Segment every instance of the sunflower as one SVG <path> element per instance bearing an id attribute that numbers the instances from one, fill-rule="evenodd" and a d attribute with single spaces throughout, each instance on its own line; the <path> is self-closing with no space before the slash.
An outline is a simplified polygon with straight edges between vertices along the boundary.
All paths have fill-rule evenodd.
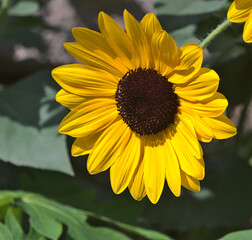
<path id="1" fill-rule="evenodd" d="M 227 16 L 228 20 L 236 23 L 245 22 L 245 24 L 243 34 L 243 38 L 245 42 L 250 43 L 252 42 L 252 0 L 235 0 L 231 5 L 228 11 Z"/>
<path id="2" fill-rule="evenodd" d="M 72 156 L 78 156 L 88 154 L 87 167 L 90 174 L 97 174 L 110 168 L 110 176 L 112 189 L 117 194 L 121 193 L 128 187 L 133 199 L 140 200 L 147 195 L 152 203 L 156 203 L 159 199 L 166 180 L 169 187 L 175 196 L 181 196 L 181 185 L 190 190 L 196 192 L 200 190 L 200 181 L 204 178 L 205 170 L 202 150 L 199 140 L 203 142 L 209 142 L 214 138 L 221 139 L 228 138 L 236 134 L 236 129 L 232 122 L 223 114 L 228 104 L 226 98 L 220 93 L 216 92 L 219 84 L 219 78 L 215 71 L 207 68 L 201 68 L 203 56 L 203 49 L 198 45 L 193 43 L 185 45 L 178 49 L 172 37 L 163 29 L 154 14 L 150 13 L 144 16 L 140 23 L 125 9 L 124 18 L 126 32 L 109 16 L 103 12 L 99 13 L 98 22 L 101 33 L 85 28 L 73 28 L 73 35 L 78 43 L 68 43 L 64 45 L 67 51 L 84 64 L 73 64 L 58 67 L 52 71 L 52 76 L 62 88 L 55 97 L 57 101 L 71 110 L 69 114 L 63 119 L 59 127 L 59 132 L 76 138 L 72 146 Z"/>

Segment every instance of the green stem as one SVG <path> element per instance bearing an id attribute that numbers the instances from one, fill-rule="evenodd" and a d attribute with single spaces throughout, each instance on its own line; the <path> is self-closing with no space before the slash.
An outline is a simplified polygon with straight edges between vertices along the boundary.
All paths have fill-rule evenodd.
<path id="1" fill-rule="evenodd" d="M 1 5 L 0 12 L 0 32 L 2 31 L 4 24 L 5 19 L 7 14 L 7 10 L 11 0 L 3 0 Z"/>
<path id="2" fill-rule="evenodd" d="M 203 49 L 204 48 L 208 45 L 209 45 L 212 40 L 214 39 L 222 32 L 230 25 L 231 25 L 231 22 L 230 21 L 226 19 L 226 20 L 216 27 L 201 43 L 200 45 Z"/>

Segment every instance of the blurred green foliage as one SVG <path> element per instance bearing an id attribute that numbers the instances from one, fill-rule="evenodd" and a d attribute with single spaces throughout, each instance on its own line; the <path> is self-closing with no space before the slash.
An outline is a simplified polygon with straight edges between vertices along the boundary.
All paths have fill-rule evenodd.
<path id="1" fill-rule="evenodd" d="M 0 133 L 0 143 L 1 147 L 0 158 L 11 163 L 24 166 L 28 166 L 45 169 L 56 170 L 72 175 L 73 171 L 69 161 L 68 155 L 66 149 L 65 137 L 58 134 L 58 120 L 66 114 L 66 110 L 55 102 L 55 96 L 57 92 L 57 87 L 50 77 L 50 71 L 42 71 L 34 74 L 12 85 L 0 93 Z"/>
<path id="2" fill-rule="evenodd" d="M 239 231 L 232 233 L 228 234 L 219 240 L 234 240 L 238 239 L 249 240 L 252 238 L 252 230 L 245 230 L 243 231 Z"/>
<path id="3" fill-rule="evenodd" d="M 56 240 L 60 238 L 69 239 L 70 236 L 73 239 L 85 239 L 100 240 L 109 239 L 114 240 L 118 239 L 127 240 L 132 239 L 119 232 L 106 227 L 92 227 L 87 221 L 88 217 L 100 219 L 101 220 L 115 225 L 119 228 L 132 233 L 144 236 L 148 239 L 172 240 L 170 238 L 160 233 L 132 226 L 115 221 L 105 217 L 101 217 L 93 213 L 78 209 L 75 209 L 45 198 L 39 195 L 25 192 L 1 191 L 0 194 L 0 206 L 2 207 L 7 205 L 7 208 L 4 220 L 5 225 L 1 224 L 2 229 L 3 239 L 7 240 L 12 239 L 26 240 L 37 239 L 42 236 L 42 238 Z M 27 235 L 24 232 L 12 209 L 13 206 L 18 207 L 29 216 L 29 231 Z M 64 231 L 63 225 L 67 228 Z M 21 221 L 23 225 L 27 223 Z"/>
<path id="4" fill-rule="evenodd" d="M 85 164 L 87 157 L 73 158 L 69 155 L 73 139 L 58 134 L 57 127 L 68 111 L 55 102 L 55 95 L 59 88 L 50 75 L 53 63 L 49 63 L 32 66 L 31 75 L 21 78 L 12 76 L 23 76 L 25 72 L 21 64 L 8 59 L 8 64 L 4 65 L 4 59 L 0 59 L 1 66 L 11 66 L 9 70 L 0 66 L 0 148 L 0 189 L 9 191 L 0 191 L 0 240 L 17 239 L 33 240 L 54 239 L 92 239 L 97 240 L 112 239 L 149 239 L 162 240 L 174 238 L 180 240 L 205 240 L 220 239 L 225 240 L 242 239 L 252 239 L 251 225 L 252 209 L 252 130 L 248 128 L 248 118 L 251 113 L 252 75 L 252 51 L 251 44 L 245 44 L 242 39 L 243 24 L 234 24 L 214 40 L 205 51 L 204 66 L 213 68 L 220 76 L 220 91 L 229 99 L 227 114 L 235 115 L 237 119 L 238 135 L 230 140 L 214 141 L 209 144 L 202 144 L 206 163 L 206 178 L 201 182 L 202 190 L 196 194 L 183 189 L 181 197 L 176 199 L 166 186 L 158 205 L 152 205 L 146 198 L 141 202 L 135 202 L 127 191 L 118 196 L 112 192 L 107 172 L 94 176 L 88 175 Z M 199 42 L 226 17 L 226 13 L 231 1 L 223 0 L 156 0 L 155 11 L 162 25 L 174 38 L 179 46 L 191 42 Z M 14 0 L 9 2 L 8 8 L 0 13 L 5 17 L 0 20 L 0 43 L 20 44 L 25 47 L 32 47 L 43 53 L 47 48 L 39 31 L 45 30 L 69 36 L 70 29 L 65 29 L 45 20 L 40 13 L 47 1 L 40 0 Z M 116 4 L 111 0 L 110 5 L 121 8 L 119 0 Z M 72 0 L 72 6 L 78 6 L 77 1 Z M 81 11 L 85 15 L 85 8 Z"/>

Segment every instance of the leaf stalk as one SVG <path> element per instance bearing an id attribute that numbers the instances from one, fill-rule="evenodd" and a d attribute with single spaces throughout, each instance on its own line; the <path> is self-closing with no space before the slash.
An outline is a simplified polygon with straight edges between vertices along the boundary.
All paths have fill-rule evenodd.
<path id="1" fill-rule="evenodd" d="M 228 28 L 231 24 L 231 22 L 227 19 L 220 24 L 200 43 L 200 45 L 203 49 L 204 48 L 208 46 L 218 35 Z"/>

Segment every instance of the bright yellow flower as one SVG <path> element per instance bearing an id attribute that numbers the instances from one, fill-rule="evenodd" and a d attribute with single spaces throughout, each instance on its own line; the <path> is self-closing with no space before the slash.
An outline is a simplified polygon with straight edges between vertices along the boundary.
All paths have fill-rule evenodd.
<path id="1" fill-rule="evenodd" d="M 163 30 L 155 15 L 151 13 L 147 14 L 139 24 L 133 16 L 125 10 L 124 17 L 126 32 L 110 17 L 101 11 L 98 20 L 101 33 L 84 28 L 73 28 L 73 34 L 78 43 L 66 43 L 65 47 L 69 53 L 85 64 L 75 64 L 62 66 L 53 70 L 52 75 L 62 88 L 56 96 L 57 101 L 72 111 L 64 118 L 59 127 L 59 132 L 76 138 L 72 148 L 72 156 L 78 156 L 88 154 L 87 169 L 92 174 L 97 174 L 110 168 L 111 185 L 114 192 L 119 194 L 128 187 L 131 194 L 136 200 L 140 200 L 147 194 L 151 202 L 155 203 L 159 200 L 166 179 L 169 187 L 175 196 L 180 196 L 182 186 L 195 192 L 200 190 L 199 180 L 204 178 L 205 171 L 202 148 L 198 140 L 209 143 L 213 138 L 222 139 L 230 137 L 236 134 L 236 129 L 232 122 L 223 114 L 228 104 L 226 98 L 221 94 L 217 92 L 219 78 L 215 71 L 207 68 L 201 68 L 203 56 L 202 48 L 196 44 L 187 44 L 178 50 L 176 44 L 169 34 Z"/>
<path id="2" fill-rule="evenodd" d="M 245 24 L 243 34 L 243 38 L 245 42 L 251 43 L 252 41 L 252 0 L 235 0 L 231 5 L 227 14 L 227 17 L 229 21 L 237 23 L 244 22 L 245 22 Z"/>

